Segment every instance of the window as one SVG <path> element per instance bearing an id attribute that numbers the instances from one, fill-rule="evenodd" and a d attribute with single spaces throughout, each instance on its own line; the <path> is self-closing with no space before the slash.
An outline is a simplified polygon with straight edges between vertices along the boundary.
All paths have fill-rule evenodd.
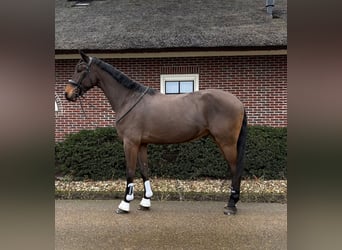
<path id="1" fill-rule="evenodd" d="M 161 86 L 160 87 L 161 93 L 168 94 L 178 94 L 194 92 L 199 90 L 199 75 L 197 74 L 176 74 L 174 75 L 161 75 L 161 83 L 160 81 Z"/>

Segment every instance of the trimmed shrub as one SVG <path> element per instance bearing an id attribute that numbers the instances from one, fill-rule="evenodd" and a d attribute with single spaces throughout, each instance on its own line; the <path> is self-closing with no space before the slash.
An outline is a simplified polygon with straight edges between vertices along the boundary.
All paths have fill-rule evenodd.
<path id="1" fill-rule="evenodd" d="M 168 178 L 185 179 L 196 179 L 204 177 L 217 179 L 230 177 L 228 167 L 218 147 L 211 138 L 204 138 L 189 143 L 166 145 L 149 145 L 149 163 L 152 176 Z"/>
<path id="2" fill-rule="evenodd" d="M 64 141 L 56 144 L 55 149 L 55 168 L 56 174 L 65 176 L 66 175 L 70 176 L 75 180 L 82 180 L 86 179 L 99 180 L 104 180 L 120 178 L 125 175 L 125 162 L 122 144 L 118 137 L 115 129 L 111 128 L 100 128 L 93 130 L 83 130 L 77 133 L 69 135 Z"/>
<path id="3" fill-rule="evenodd" d="M 86 179 L 99 180 L 107 180 L 112 179 L 125 178 L 125 161 L 122 143 L 118 137 L 115 128 L 99 128 L 95 130 L 83 130 L 78 133 L 70 135 L 62 142 L 56 143 L 55 152 L 55 167 L 57 175 L 68 176 L 75 180 L 82 180 Z M 159 145 L 148 145 L 148 155 L 150 171 L 150 175 L 154 177 L 172 178 L 179 179 L 193 179 L 204 178 L 223 179 L 231 177 L 229 169 L 219 149 L 212 139 L 208 137 L 195 141 L 181 144 Z M 287 151 L 287 128 L 276 128 L 257 126 L 249 126 L 246 147 L 245 167 L 244 178 L 285 179 L 287 175 L 286 167 Z M 139 169 L 137 169 L 137 177 L 139 177 Z"/>
<path id="4" fill-rule="evenodd" d="M 254 177 L 268 179 L 286 179 L 287 175 L 287 128 L 276 128 L 261 126 L 252 126 L 254 127 L 249 127 L 246 147 L 245 166 L 245 171 L 244 176 L 249 177 Z"/>

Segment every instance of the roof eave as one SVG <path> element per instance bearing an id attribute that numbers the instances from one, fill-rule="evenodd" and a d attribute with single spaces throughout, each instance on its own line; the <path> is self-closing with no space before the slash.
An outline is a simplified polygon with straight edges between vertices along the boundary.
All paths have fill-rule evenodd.
<path id="1" fill-rule="evenodd" d="M 110 54 L 140 53 L 151 53 L 174 52 L 201 52 L 208 51 L 206 52 L 221 51 L 259 51 L 282 50 L 287 50 L 287 45 L 275 45 L 273 46 L 256 46 L 224 47 L 183 47 L 161 48 L 151 48 L 137 49 L 133 48 L 127 49 L 82 49 L 80 49 L 86 53 L 105 54 L 107 53 Z M 78 53 L 79 49 L 55 49 L 55 54 L 73 54 Z"/>

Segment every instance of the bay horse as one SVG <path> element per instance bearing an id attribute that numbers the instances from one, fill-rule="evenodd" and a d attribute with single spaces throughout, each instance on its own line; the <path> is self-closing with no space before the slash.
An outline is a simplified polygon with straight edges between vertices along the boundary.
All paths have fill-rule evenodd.
<path id="1" fill-rule="evenodd" d="M 134 81 L 114 67 L 100 59 L 88 56 L 80 50 L 81 61 L 76 65 L 74 75 L 65 88 L 65 96 L 68 101 L 75 101 L 90 89 L 97 86 L 103 91 L 116 115 L 116 128 L 119 136 L 122 140 L 125 154 L 127 183 L 124 198 L 118 206 L 117 213 L 128 213 L 130 209 L 130 203 L 134 198 L 134 185 L 133 180 L 135 176 L 136 166 L 140 168 L 144 186 L 144 195 L 140 203 L 140 209 L 149 209 L 151 205 L 152 190 L 148 175 L 147 145 L 150 143 L 155 144 L 167 144 L 182 143 L 194 140 L 204 136 L 210 135 L 214 140 L 221 150 L 232 174 L 231 193 L 227 204 L 224 208 L 224 215 L 237 214 L 236 204 L 239 200 L 241 179 L 243 168 L 243 161 L 247 131 L 247 118 L 244 106 L 240 100 L 231 93 L 215 89 L 200 90 L 192 93 L 175 95 L 165 95 Z"/>

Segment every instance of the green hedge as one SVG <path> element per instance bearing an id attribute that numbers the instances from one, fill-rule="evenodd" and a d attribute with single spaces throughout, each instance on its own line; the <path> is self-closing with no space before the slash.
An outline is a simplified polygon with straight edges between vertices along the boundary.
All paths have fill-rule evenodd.
<path id="1" fill-rule="evenodd" d="M 107 180 L 112 179 L 125 178 L 125 163 L 122 143 L 118 137 L 115 128 L 99 128 L 95 130 L 83 130 L 78 133 L 70 135 L 62 142 L 56 143 L 55 150 L 55 167 L 56 175 L 67 176 L 75 180 L 82 180 L 86 179 L 99 180 Z M 166 145 L 148 145 L 148 151 L 150 171 L 150 175 L 154 177 L 185 179 L 212 178 L 216 179 L 229 178 L 231 177 L 226 163 L 217 146 L 212 139 L 208 137 L 190 143 Z M 249 126 L 246 149 L 244 178 L 286 179 L 287 173 L 286 169 L 287 161 L 287 129 L 256 126 Z M 137 168 L 137 177 L 139 177 L 139 171 Z"/>

